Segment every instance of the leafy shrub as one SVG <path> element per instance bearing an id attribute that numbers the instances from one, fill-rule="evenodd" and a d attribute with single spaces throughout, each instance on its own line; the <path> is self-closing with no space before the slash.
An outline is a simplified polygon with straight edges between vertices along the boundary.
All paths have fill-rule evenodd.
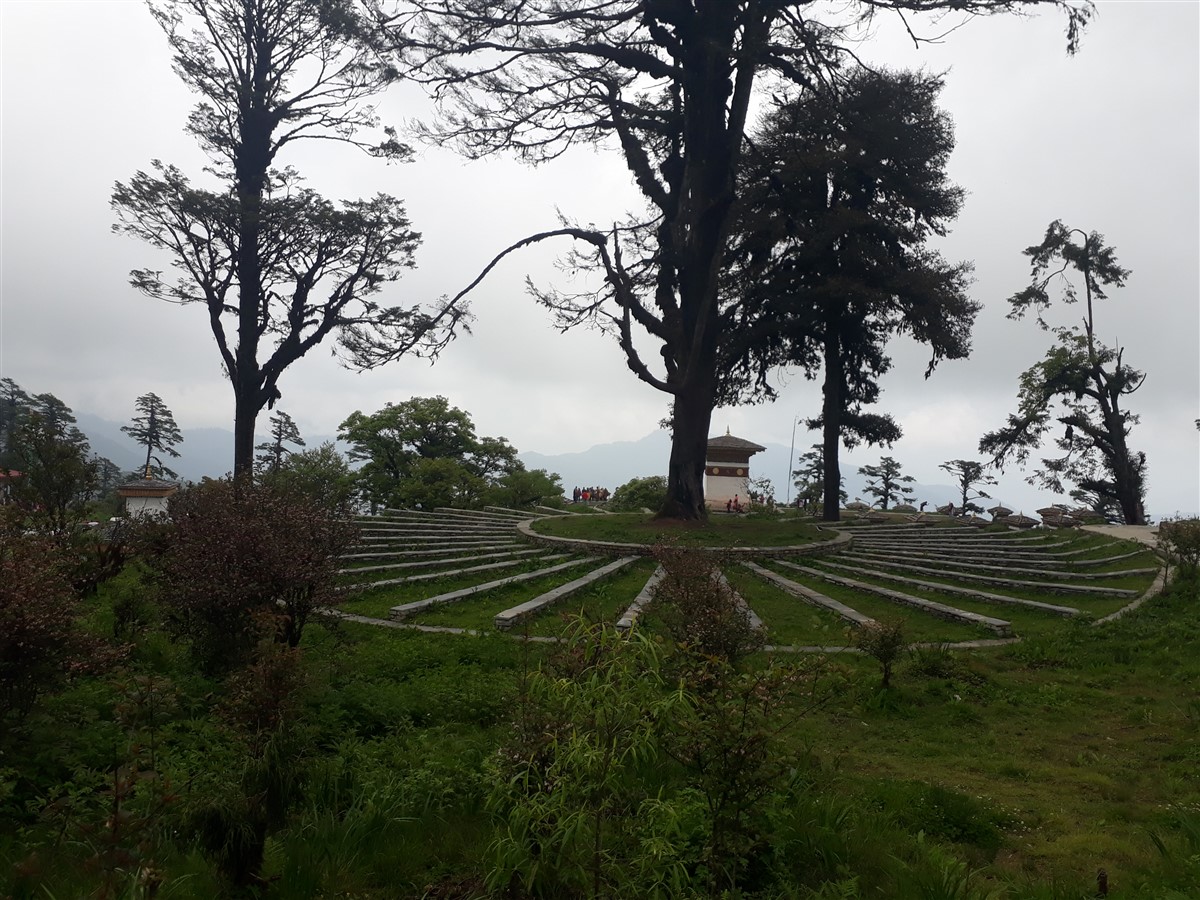
<path id="1" fill-rule="evenodd" d="M 527 470 L 523 468 L 516 468 L 503 474 L 485 493 L 484 499 L 488 504 L 513 508 L 524 508 L 539 504 L 557 507 L 563 507 L 563 490 L 560 477 L 555 473 L 550 473 L 543 469 Z"/>
<path id="2" fill-rule="evenodd" d="M 962 672 L 963 666 L 946 645 L 934 645 L 932 646 L 914 646 L 909 653 L 909 670 L 916 675 L 933 679 L 953 679 Z"/>
<path id="3" fill-rule="evenodd" d="M 882 620 L 864 625 L 855 632 L 855 643 L 864 653 L 873 658 L 880 664 L 882 677 L 881 688 L 888 688 L 895 663 L 904 651 L 906 646 L 903 624 L 901 620 Z"/>
<path id="4" fill-rule="evenodd" d="M 161 555 L 154 559 L 162 603 L 170 625 L 189 641 L 200 664 L 208 671 L 224 671 L 247 659 L 263 634 L 273 630 L 278 641 L 297 647 L 307 620 L 321 607 L 335 604 L 339 598 L 334 585 L 338 557 L 353 539 L 354 529 L 348 519 L 318 506 L 302 496 L 268 487 L 243 484 L 238 491 L 230 481 L 210 481 L 177 494 L 170 504 L 171 528 Z"/>
<path id="5" fill-rule="evenodd" d="M 764 635 L 752 626 L 748 607 L 721 576 L 719 556 L 710 553 L 661 545 L 655 548 L 655 556 L 665 572 L 653 591 L 656 612 L 662 619 L 676 644 L 701 657 L 711 657 L 733 664 L 763 646 Z"/>
<path id="6" fill-rule="evenodd" d="M 1160 523 L 1158 535 L 1158 545 L 1171 559 L 1175 560 L 1184 577 L 1195 578 L 1200 570 L 1200 519 L 1183 519 L 1165 520 Z"/>
<path id="7" fill-rule="evenodd" d="M 75 653 L 77 643 L 73 627 L 76 613 L 76 599 L 71 589 L 64 559 L 57 544 L 42 534 L 25 532 L 22 521 L 11 511 L 0 510 L 0 719 L 14 711 L 21 716 L 29 712 L 39 694 L 51 687 L 67 670 Z"/>
<path id="8" fill-rule="evenodd" d="M 663 893 L 655 888 L 677 886 L 682 874 L 677 842 L 665 840 L 673 815 L 656 800 L 657 786 L 650 780 L 659 770 L 655 723 L 681 695 L 664 691 L 656 645 L 635 631 L 628 640 L 613 629 L 581 622 L 546 668 L 533 673 L 519 702 L 513 737 L 494 759 L 492 769 L 493 789 L 487 805 L 500 821 L 487 887 L 542 896 L 640 896 Z"/>
<path id="9" fill-rule="evenodd" d="M 666 478 L 661 475 L 633 479 L 618 487 L 614 492 L 608 504 L 609 508 L 618 511 L 638 511 L 643 508 L 655 511 L 661 508 L 665 502 L 667 489 Z"/>
<path id="10" fill-rule="evenodd" d="M 273 471 L 264 476 L 264 482 L 279 490 L 304 495 L 323 508 L 334 510 L 341 510 L 351 505 L 358 495 L 353 473 L 344 457 L 337 451 L 334 443 L 327 441 L 318 447 L 287 454 Z"/>

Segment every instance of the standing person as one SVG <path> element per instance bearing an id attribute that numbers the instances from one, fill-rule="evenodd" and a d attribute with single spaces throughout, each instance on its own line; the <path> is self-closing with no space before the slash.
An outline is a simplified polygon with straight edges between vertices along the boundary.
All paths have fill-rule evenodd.
<path id="1" fill-rule="evenodd" d="M 572 503 L 579 503 L 581 496 L 581 491 L 579 487 L 575 485 L 572 496 L 573 498 Z"/>

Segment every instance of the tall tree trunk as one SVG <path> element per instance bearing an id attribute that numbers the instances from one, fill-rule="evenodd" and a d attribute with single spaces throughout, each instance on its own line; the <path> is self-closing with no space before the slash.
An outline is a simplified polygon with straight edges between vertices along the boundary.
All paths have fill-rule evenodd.
<path id="1" fill-rule="evenodd" d="M 256 419 L 259 409 L 256 385 L 235 384 L 234 458 L 234 475 L 236 481 L 253 477 L 254 436 Z"/>
<path id="2" fill-rule="evenodd" d="M 824 344 L 825 372 L 822 413 L 823 433 L 823 503 L 822 520 L 833 522 L 840 521 L 840 493 L 841 481 L 839 459 L 840 418 L 844 379 L 840 342 L 836 323 L 827 315 Z"/>
<path id="3" fill-rule="evenodd" d="M 667 497 L 656 518 L 665 519 L 703 520 L 707 518 L 707 510 L 704 503 L 703 483 L 713 399 L 711 379 L 705 379 L 708 389 L 704 390 L 705 384 L 690 386 L 676 395 L 673 407 L 672 442 L 667 479 Z"/>
<path id="4" fill-rule="evenodd" d="M 1112 456 L 1111 463 L 1114 490 L 1124 523 L 1130 525 L 1146 525 L 1143 501 L 1143 483 L 1138 471 L 1139 467 L 1135 465 L 1125 439 L 1124 422 L 1120 414 L 1104 405 L 1103 411 L 1112 446 Z"/>
<path id="5" fill-rule="evenodd" d="M 261 397 L 262 375 L 258 360 L 258 351 L 263 304 L 261 245 L 262 221 L 262 199 L 266 189 L 271 156 L 270 144 L 271 126 L 258 103 L 266 93 L 261 84 L 267 73 L 255 71 L 255 94 L 241 126 L 242 151 L 237 160 L 236 187 L 239 221 L 239 239 L 237 265 L 238 295 L 238 342 L 235 351 L 236 371 L 231 373 L 235 396 L 234 480 L 252 479 L 255 421 L 263 404 Z"/>

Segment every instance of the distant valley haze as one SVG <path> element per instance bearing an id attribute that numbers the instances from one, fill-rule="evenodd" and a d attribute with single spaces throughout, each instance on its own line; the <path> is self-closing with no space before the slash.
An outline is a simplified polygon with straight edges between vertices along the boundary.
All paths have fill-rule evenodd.
<path id="1" fill-rule="evenodd" d="M 559 474 L 567 497 L 575 485 L 614 488 L 634 478 L 666 474 L 671 441 L 667 431 L 657 430 L 636 441 L 618 441 L 595 444 L 583 451 L 556 454 L 545 454 L 519 448 L 518 456 L 529 469 L 542 469 Z M 219 428 L 181 428 L 185 440 L 175 447 L 181 457 L 165 461 L 183 480 L 198 481 L 204 477 L 221 477 L 232 469 L 233 431 Z M 123 425 L 89 413 L 75 411 L 80 429 L 88 436 L 94 453 L 109 459 L 125 471 L 137 470 L 144 462 L 144 451 L 119 429 Z M 788 497 L 787 479 L 790 446 L 765 442 L 766 449 L 750 458 L 751 477 L 767 476 L 772 481 L 777 501 L 781 503 Z M 989 490 L 993 499 L 1017 510 L 1029 512 L 1060 499 L 1038 491 L 1015 477 L 1001 478 L 1001 485 Z M 865 480 L 857 471 L 859 466 L 876 464 L 882 454 L 900 458 L 897 453 L 867 449 L 844 453 L 841 460 L 846 492 L 852 501 L 856 496 L 869 503 L 874 499 L 865 493 Z M 913 502 L 927 501 L 932 508 L 960 498 L 957 489 L 951 484 L 917 484 L 906 485 L 914 489 Z M 817 437 L 815 433 L 798 431 L 793 463 L 812 446 Z M 337 439 L 335 435 L 303 435 L 306 449 Z M 269 441 L 267 434 L 258 435 L 256 443 Z M 339 450 L 345 454 L 346 446 L 339 443 Z M 798 444 L 803 432 L 806 443 Z M 739 435 L 754 440 L 753 435 Z"/>

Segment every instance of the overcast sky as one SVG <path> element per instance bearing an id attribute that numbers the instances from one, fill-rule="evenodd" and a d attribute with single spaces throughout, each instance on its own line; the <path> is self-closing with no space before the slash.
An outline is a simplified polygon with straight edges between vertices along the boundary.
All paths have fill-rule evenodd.
<path id="1" fill-rule="evenodd" d="M 945 363 L 925 382 L 923 350 L 896 340 L 880 408 L 899 420 L 905 437 L 888 452 L 924 483 L 945 482 L 937 463 L 976 456 L 977 440 L 1014 409 L 1018 374 L 1043 356 L 1051 339 L 1031 321 L 1007 322 L 1005 298 L 1029 283 L 1024 248 L 1039 241 L 1051 220 L 1104 235 L 1133 277 L 1097 309 L 1098 336 L 1125 346 L 1125 360 L 1149 374 L 1128 405 L 1142 416 L 1131 443 L 1148 454 L 1151 517 L 1200 511 L 1200 361 L 1200 3 L 1102 0 L 1077 57 L 1066 56 L 1063 17 L 1053 13 L 970 21 L 939 45 L 917 48 L 886 21 L 858 52 L 870 62 L 950 71 L 941 102 L 955 120 L 957 141 L 949 172 L 969 192 L 964 211 L 940 250 L 949 258 L 975 261 L 974 297 L 982 303 L 970 360 Z M 172 74 L 166 41 L 141 3 L 130 0 L 0 0 L 2 190 L 0 372 L 32 392 L 53 392 L 71 407 L 126 422 L 137 396 L 151 390 L 163 397 L 182 427 L 232 427 L 232 397 L 201 307 L 180 308 L 146 299 L 127 284 L 130 268 L 167 264 L 131 238 L 110 234 L 112 186 L 160 158 L 199 178 L 205 159 L 182 129 L 194 99 Z M 564 284 L 550 247 L 513 256 L 476 291 L 474 334 L 458 340 L 435 365 L 409 359 L 368 374 L 347 373 L 321 348 L 286 371 L 281 404 L 305 434 L 332 434 L 347 414 L 420 395 L 442 394 L 472 415 L 481 434 L 504 435 L 520 449 L 555 454 L 647 435 L 666 412 L 666 399 L 627 372 L 616 344 L 594 331 L 559 334 L 523 291 L 526 274 L 542 285 Z M 442 148 L 423 149 L 412 164 L 391 166 L 341 147 L 300 148 L 280 161 L 297 166 L 313 188 L 334 199 L 386 192 L 404 198 L 415 228 L 425 235 L 416 270 L 389 289 L 382 302 L 411 303 L 457 292 L 499 250 L 526 234 L 555 227 L 557 209 L 583 223 L 607 224 L 638 203 L 621 161 L 612 150 L 582 151 L 534 170 L 503 159 L 468 164 Z M 776 404 L 715 411 L 712 431 L 789 445 L 795 419 L 817 414 L 818 386 L 786 373 Z M 384 119 L 398 124 L 431 111 L 419 90 L 399 86 L 381 104 Z M 1054 501 L 1021 485 L 1021 471 L 1009 469 L 996 496 Z M 845 458 L 853 466 L 876 462 L 882 451 L 863 448 Z M 794 435 L 798 454 L 818 439 L 801 425 Z M 1054 311 L 1054 324 L 1078 322 L 1077 307 Z"/>

